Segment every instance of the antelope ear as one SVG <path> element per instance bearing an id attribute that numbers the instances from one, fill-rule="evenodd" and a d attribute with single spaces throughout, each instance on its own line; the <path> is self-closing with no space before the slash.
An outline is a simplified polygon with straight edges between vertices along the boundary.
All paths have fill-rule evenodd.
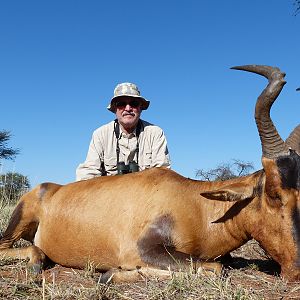
<path id="1" fill-rule="evenodd" d="M 237 183 L 236 183 L 229 185 L 225 186 L 220 189 L 213 190 L 211 191 L 207 191 L 200 193 L 200 195 L 210 200 L 228 201 L 233 202 L 242 201 L 246 199 L 253 198 L 254 196 L 253 190 L 253 186 L 249 186 L 249 184 Z"/>

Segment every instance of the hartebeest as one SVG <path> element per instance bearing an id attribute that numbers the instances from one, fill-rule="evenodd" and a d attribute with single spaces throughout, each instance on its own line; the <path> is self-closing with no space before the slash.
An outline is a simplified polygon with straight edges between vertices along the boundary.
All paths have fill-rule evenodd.
<path id="1" fill-rule="evenodd" d="M 107 271 L 103 278 L 112 278 L 117 281 L 129 281 L 138 279 L 140 275 L 155 274 L 162 277 L 169 274 L 167 269 L 176 270 L 191 266 L 195 268 L 218 270 L 219 266 L 214 260 L 240 246 L 252 238 L 258 241 L 271 257 L 281 265 L 281 275 L 290 280 L 300 280 L 300 125 L 293 131 L 285 142 L 281 139 L 270 117 L 270 108 L 285 84 L 284 75 L 277 67 L 251 65 L 233 68 L 260 74 L 268 78 L 269 83 L 257 100 L 255 118 L 262 145 L 262 161 L 263 169 L 250 175 L 222 182 L 205 182 L 188 179 L 168 169 L 156 168 L 127 175 L 108 177 L 100 177 L 63 186 L 51 183 L 43 183 L 22 197 L 14 211 L 8 226 L 0 242 L 0 255 L 30 259 L 29 263 L 38 273 L 46 256 L 60 265 L 82 268 L 91 260 L 101 271 Z M 11 248 L 14 242 L 21 238 L 32 241 L 33 245 L 26 248 Z"/>

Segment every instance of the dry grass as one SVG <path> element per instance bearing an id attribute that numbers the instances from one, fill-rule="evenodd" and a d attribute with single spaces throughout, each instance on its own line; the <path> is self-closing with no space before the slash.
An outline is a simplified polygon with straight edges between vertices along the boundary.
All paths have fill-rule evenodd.
<path id="1" fill-rule="evenodd" d="M 153 279 L 132 284 L 114 284 L 106 285 L 98 283 L 101 275 L 96 271 L 92 264 L 88 264 L 85 270 L 76 270 L 62 267 L 57 265 L 44 271 L 39 277 L 34 277 L 28 272 L 25 261 L 10 261 L 0 258 L 0 299 L 144 299 L 225 299 L 300 299 L 300 287 L 298 283 L 287 283 L 280 279 L 278 275 L 279 270 L 277 264 L 273 263 L 255 241 L 251 241 L 232 253 L 233 259 L 225 265 L 223 277 L 206 277 L 188 273 L 183 274 L 168 281 L 161 281 Z M 11 212 L 11 207 L 3 205 L 0 208 L 0 231 L 4 230 Z M 24 245 L 24 241 L 18 244 Z"/>

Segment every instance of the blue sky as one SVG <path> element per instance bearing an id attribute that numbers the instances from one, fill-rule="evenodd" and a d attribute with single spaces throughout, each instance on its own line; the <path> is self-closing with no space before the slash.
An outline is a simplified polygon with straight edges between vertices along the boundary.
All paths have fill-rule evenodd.
<path id="1" fill-rule="evenodd" d="M 300 94 L 294 90 L 300 86 L 299 67 L 300 39 L 300 15 L 294 16 L 293 1 L 271 0 L 255 0 L 203 1 L 199 0 L 173 1 L 168 0 L 138 1 L 83 1 L 73 0 L 31 1 L 0 1 L 0 130 L 9 130 L 13 134 L 9 146 L 20 148 L 21 152 L 13 162 L 3 160 L 0 172 L 15 171 L 28 176 L 32 185 L 47 181 L 66 183 L 74 180 L 76 165 L 84 161 L 93 129 L 114 119 L 114 115 L 106 109 L 117 83 L 127 81 L 136 83 L 145 97 L 151 101 L 149 109 L 143 113 L 142 118 L 163 128 L 167 136 L 173 169 L 184 176 L 195 178 L 195 173 L 198 168 L 208 169 L 232 159 L 239 159 L 253 163 L 256 169 L 261 168 L 261 148 L 253 116 L 256 98 L 266 85 L 266 79 L 257 75 L 239 71 L 229 70 L 231 66 L 247 64 L 261 64 L 277 66 L 287 73 L 287 84 L 274 106 L 271 114 L 279 132 L 284 139 L 299 122 Z"/>

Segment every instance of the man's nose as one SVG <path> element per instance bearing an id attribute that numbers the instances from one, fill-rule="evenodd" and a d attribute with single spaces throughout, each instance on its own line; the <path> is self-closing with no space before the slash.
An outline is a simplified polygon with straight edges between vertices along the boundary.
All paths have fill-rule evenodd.
<path id="1" fill-rule="evenodd" d="M 125 107 L 125 110 L 132 110 L 132 107 L 128 102 Z"/>

